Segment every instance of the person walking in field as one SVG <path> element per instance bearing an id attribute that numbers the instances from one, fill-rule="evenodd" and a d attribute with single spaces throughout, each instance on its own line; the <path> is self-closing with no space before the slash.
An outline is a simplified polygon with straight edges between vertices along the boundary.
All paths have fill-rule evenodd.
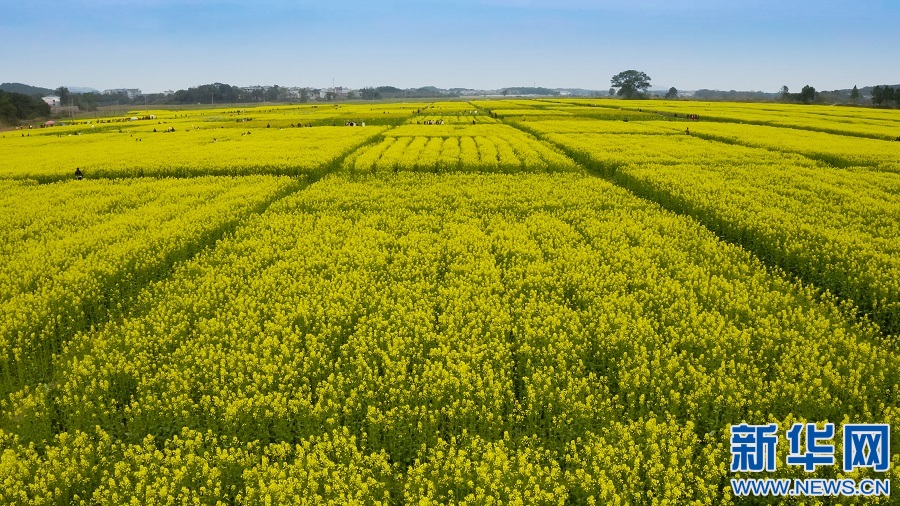
<path id="1" fill-rule="evenodd" d="M 690 135 L 689 127 L 687 127 L 685 131 L 686 135 Z"/>
<path id="2" fill-rule="evenodd" d="M 75 175 L 75 179 L 78 180 L 82 180 L 83 178 L 83 174 L 80 168 L 76 168 Z"/>

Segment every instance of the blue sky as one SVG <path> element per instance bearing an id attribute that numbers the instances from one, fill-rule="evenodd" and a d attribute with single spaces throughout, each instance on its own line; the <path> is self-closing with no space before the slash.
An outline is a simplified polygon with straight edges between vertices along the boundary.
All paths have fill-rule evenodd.
<path id="1" fill-rule="evenodd" d="M 239 85 L 270 84 L 323 87 L 335 84 L 355 88 L 374 85 L 492 88 L 528 85 L 608 89 L 610 77 L 621 70 L 638 69 L 651 75 L 653 87 L 704 88 L 774 91 L 786 84 L 796 92 L 807 83 L 820 90 L 900 82 L 900 1 L 846 0 L 790 1 L 692 1 L 636 0 L 629 2 L 573 0 L 533 0 L 305 1 L 113 0 L 29 1 L 0 0 L 0 82 L 19 82 L 53 88 L 61 85 L 105 88 L 138 87 L 149 93 L 215 82 Z"/>

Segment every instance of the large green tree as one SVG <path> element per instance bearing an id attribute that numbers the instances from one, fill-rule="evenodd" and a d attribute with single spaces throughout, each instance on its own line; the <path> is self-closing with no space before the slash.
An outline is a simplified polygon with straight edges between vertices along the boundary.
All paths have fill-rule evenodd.
<path id="1" fill-rule="evenodd" d="M 802 88 L 799 98 L 803 103 L 810 103 L 814 101 L 817 97 L 817 93 L 814 87 L 807 85 Z"/>
<path id="2" fill-rule="evenodd" d="M 617 89 L 616 95 L 626 98 L 640 98 L 649 89 L 651 78 L 643 72 L 635 70 L 626 70 L 612 77 L 611 82 L 612 86 Z"/>

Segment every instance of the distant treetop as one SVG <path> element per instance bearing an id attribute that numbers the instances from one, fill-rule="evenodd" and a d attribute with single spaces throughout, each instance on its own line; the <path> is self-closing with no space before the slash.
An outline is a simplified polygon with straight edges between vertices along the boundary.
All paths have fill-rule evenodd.
<path id="1" fill-rule="evenodd" d="M 611 82 L 612 86 L 618 89 L 616 95 L 629 99 L 636 98 L 642 98 L 650 86 L 650 82 L 651 78 L 643 72 L 635 70 L 626 70 L 612 77 Z"/>

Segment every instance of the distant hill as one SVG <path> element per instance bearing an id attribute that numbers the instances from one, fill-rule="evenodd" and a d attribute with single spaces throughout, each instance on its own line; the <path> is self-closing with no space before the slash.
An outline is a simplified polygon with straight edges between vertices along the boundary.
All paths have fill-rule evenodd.
<path id="1" fill-rule="evenodd" d="M 20 83 L 2 83 L 0 86 L 0 90 L 15 93 L 19 93 L 31 96 L 37 95 L 44 96 L 51 95 L 56 92 L 50 89 L 32 86 Z"/>

